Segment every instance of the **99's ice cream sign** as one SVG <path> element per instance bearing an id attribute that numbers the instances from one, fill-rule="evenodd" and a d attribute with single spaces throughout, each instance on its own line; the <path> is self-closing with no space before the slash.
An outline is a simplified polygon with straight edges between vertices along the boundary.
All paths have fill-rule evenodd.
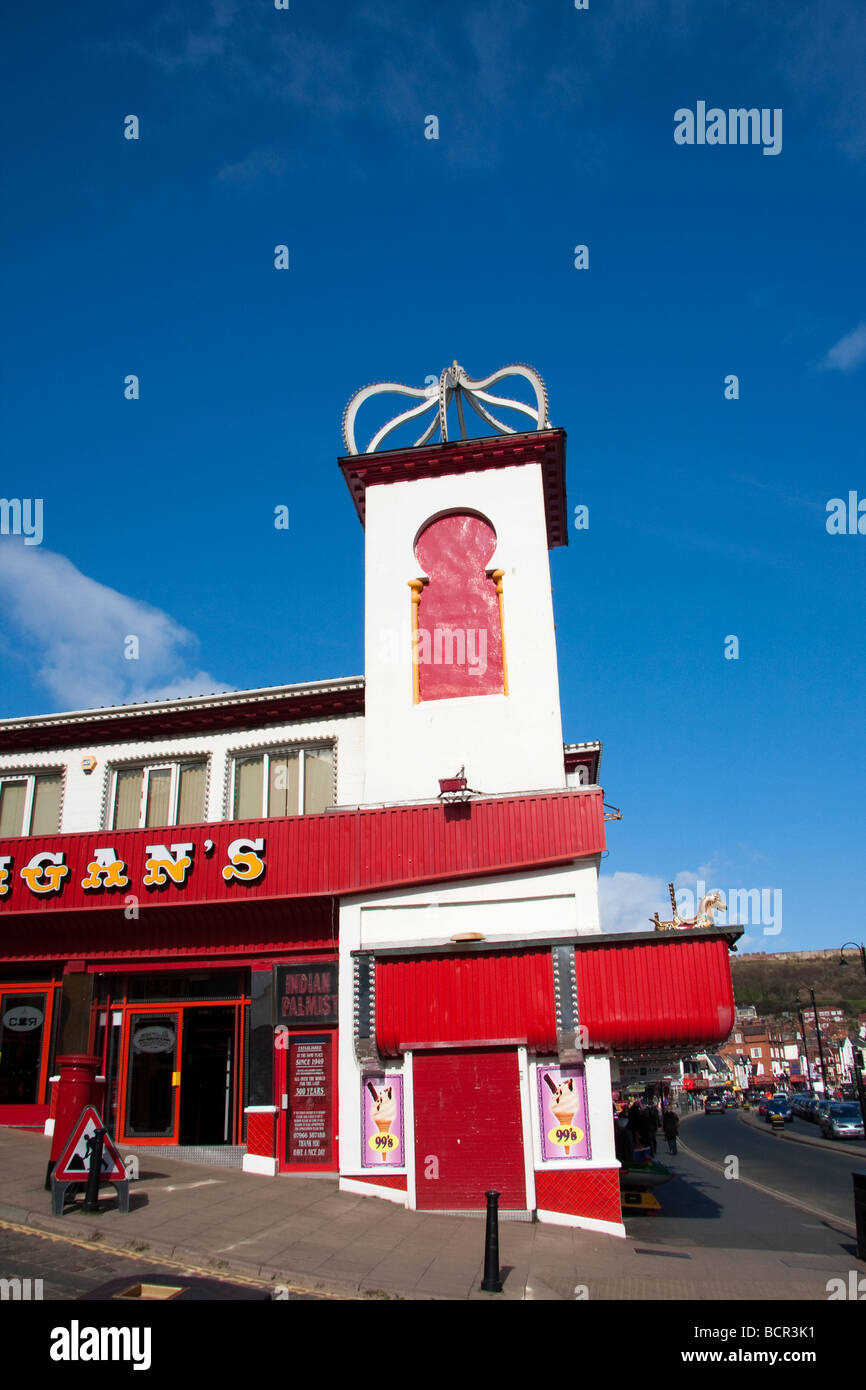
<path id="1" fill-rule="evenodd" d="M 156 843 L 144 845 L 144 864 L 136 880 L 128 864 L 110 844 L 99 845 L 90 850 L 79 881 L 81 892 L 89 899 L 132 887 L 137 883 L 149 890 L 156 891 L 171 887 L 184 888 L 195 871 L 197 845 L 192 841 L 168 844 Z M 60 898 L 73 880 L 73 869 L 67 861 L 67 851 L 43 850 L 33 854 L 28 861 L 16 867 L 14 855 L 0 855 L 0 903 L 9 898 L 17 881 L 23 882 L 28 894 L 36 898 Z M 225 883 L 251 884 L 259 882 L 266 873 L 265 837 L 235 839 L 228 844 L 219 877 Z M 217 849 L 214 840 L 207 839 L 201 844 L 205 858 L 210 859 Z"/>
<path id="2" fill-rule="evenodd" d="M 586 1080 L 583 1066 L 545 1065 L 539 1062 L 537 1068 L 537 1097 L 541 1144 L 541 1158 L 545 1163 L 562 1159 L 587 1159 L 591 1157 L 587 1111 Z"/>

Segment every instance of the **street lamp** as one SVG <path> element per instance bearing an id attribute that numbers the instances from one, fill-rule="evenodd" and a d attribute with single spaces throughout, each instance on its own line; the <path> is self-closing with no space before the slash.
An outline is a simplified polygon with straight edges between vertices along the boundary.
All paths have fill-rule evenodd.
<path id="1" fill-rule="evenodd" d="M 865 975 L 866 975 L 866 947 L 863 943 L 847 942 L 840 948 L 840 956 L 839 965 L 844 967 L 851 963 L 845 959 L 844 953 L 849 947 L 854 949 L 859 952 L 861 964 Z"/>
<path id="2" fill-rule="evenodd" d="M 866 1123 L 866 1088 L 864 1088 L 863 1074 L 855 1056 L 854 1063 L 854 1069 L 861 1111 L 861 1115 Z M 863 943 L 847 942 L 840 948 L 840 966 L 847 966 L 851 963 L 845 959 L 844 951 L 850 947 L 859 952 L 861 965 L 866 976 L 866 948 Z"/>
<path id="3" fill-rule="evenodd" d="M 822 1079 L 825 1097 L 828 1095 L 828 1087 L 826 1067 L 824 1057 L 818 1012 L 815 997 L 814 989 L 810 988 L 809 991 L 814 1018 Z M 798 990 L 796 997 L 796 1003 L 799 1010 L 803 1009 Z M 806 1048 L 807 1063 L 808 1065 L 808 1048 Z"/>

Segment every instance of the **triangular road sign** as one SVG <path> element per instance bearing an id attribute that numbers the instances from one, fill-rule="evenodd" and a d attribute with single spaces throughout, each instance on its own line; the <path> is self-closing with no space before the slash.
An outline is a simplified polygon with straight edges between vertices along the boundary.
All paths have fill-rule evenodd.
<path id="1" fill-rule="evenodd" d="M 95 1131 L 104 1127 L 101 1118 L 93 1106 L 87 1105 L 76 1124 L 52 1175 L 57 1182 L 86 1181 L 90 1171 L 90 1157 Z M 100 1182 L 113 1182 L 126 1179 L 127 1175 L 121 1157 L 110 1135 L 106 1134 L 103 1141 Z"/>

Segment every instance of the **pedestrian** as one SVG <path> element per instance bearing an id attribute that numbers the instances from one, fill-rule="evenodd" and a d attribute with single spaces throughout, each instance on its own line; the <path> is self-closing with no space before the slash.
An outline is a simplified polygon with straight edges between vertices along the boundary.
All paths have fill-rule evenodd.
<path id="1" fill-rule="evenodd" d="M 669 1108 L 665 1112 L 662 1124 L 663 1132 L 668 1145 L 669 1152 L 672 1156 L 677 1154 L 677 1140 L 680 1122 L 677 1114 Z"/>
<path id="2" fill-rule="evenodd" d="M 634 1144 L 638 1144 L 639 1134 L 639 1127 L 641 1112 L 641 1108 L 639 1103 L 636 1099 L 628 1109 L 627 1116 L 627 1123 Z"/>
<path id="3" fill-rule="evenodd" d="M 652 1155 L 652 1145 L 651 1118 L 650 1111 L 648 1106 L 644 1106 L 639 1112 L 637 1124 L 637 1128 L 640 1147 L 648 1149 Z"/>
<path id="4" fill-rule="evenodd" d="M 649 1146 L 654 1159 L 657 1151 L 657 1133 L 660 1125 L 658 1110 L 654 1102 L 649 1102 L 646 1107 L 647 1119 L 647 1126 L 649 1141 Z"/>
<path id="5" fill-rule="evenodd" d="M 631 1133 L 623 1116 L 615 1117 L 614 1124 L 615 1155 L 618 1162 L 623 1166 L 628 1166 L 635 1163 L 634 1146 Z"/>

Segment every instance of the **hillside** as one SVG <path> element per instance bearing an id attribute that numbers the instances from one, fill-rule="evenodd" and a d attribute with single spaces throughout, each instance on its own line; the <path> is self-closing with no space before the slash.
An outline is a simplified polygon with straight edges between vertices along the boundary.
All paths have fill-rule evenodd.
<path id="1" fill-rule="evenodd" d="M 762 955 L 730 956 L 735 996 L 738 1005 L 753 1004 L 760 1015 L 792 1013 L 798 987 L 803 1001 L 809 1002 L 809 987 L 814 988 L 817 1005 L 845 1007 L 852 1025 L 858 1013 L 866 1011 L 866 977 L 852 952 L 848 953 L 851 963 L 840 967 L 838 951 Z"/>

